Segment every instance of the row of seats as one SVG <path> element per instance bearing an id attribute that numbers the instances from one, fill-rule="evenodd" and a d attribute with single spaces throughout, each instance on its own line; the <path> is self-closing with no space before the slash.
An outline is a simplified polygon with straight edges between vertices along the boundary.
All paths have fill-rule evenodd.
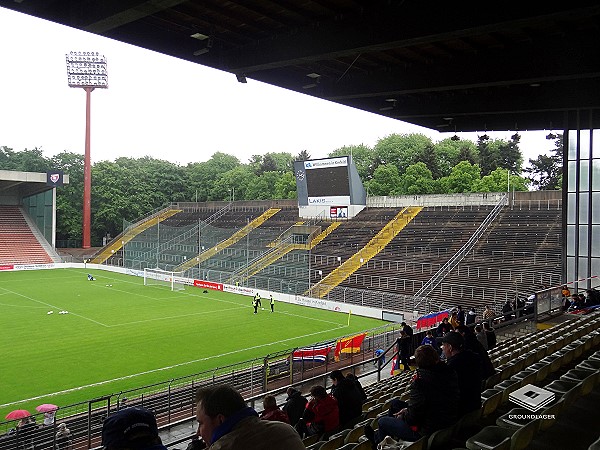
<path id="1" fill-rule="evenodd" d="M 464 416 L 455 424 L 421 439 L 405 448 L 412 450 L 435 450 L 465 446 L 471 450 L 480 449 L 518 450 L 526 447 L 537 432 L 545 430 L 554 424 L 553 420 L 535 420 L 522 423 L 511 419 L 508 415 L 524 415 L 517 408 L 507 412 L 502 411 L 503 406 L 508 404 L 510 393 L 523 386 L 536 383 L 555 393 L 559 400 L 546 408 L 540 414 L 558 416 L 578 398 L 589 393 L 600 381 L 600 350 L 564 373 L 557 380 L 549 381 L 550 377 L 570 365 L 579 358 L 600 346 L 600 313 L 578 318 L 551 328 L 501 342 L 493 351 L 489 352 L 497 372 L 486 381 L 486 389 L 482 394 L 482 407 Z M 304 440 L 307 450 L 355 450 L 370 449 L 371 445 L 364 434 L 364 427 L 369 424 L 376 430 L 378 417 L 386 414 L 392 399 L 407 400 L 411 373 L 401 374 L 365 387 L 368 399 L 363 406 L 363 414 L 359 422 L 352 428 L 348 428 L 330 436 L 312 436 Z M 506 357 L 513 359 L 505 362 Z"/>

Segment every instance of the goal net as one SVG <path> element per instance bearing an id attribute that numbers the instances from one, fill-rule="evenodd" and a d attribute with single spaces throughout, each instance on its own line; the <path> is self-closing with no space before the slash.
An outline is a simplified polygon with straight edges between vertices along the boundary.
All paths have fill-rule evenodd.
<path id="1" fill-rule="evenodd" d="M 144 268 L 144 286 L 158 286 L 169 287 L 173 291 L 184 290 L 183 272 L 172 272 L 163 270 L 156 268 Z"/>

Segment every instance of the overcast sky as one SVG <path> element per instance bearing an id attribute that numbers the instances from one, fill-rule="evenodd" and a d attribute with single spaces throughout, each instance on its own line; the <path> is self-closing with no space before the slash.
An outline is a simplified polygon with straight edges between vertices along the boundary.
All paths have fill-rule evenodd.
<path id="1" fill-rule="evenodd" d="M 306 149 L 313 158 L 323 157 L 340 146 L 364 144 L 372 147 L 381 138 L 393 133 L 423 133 L 437 142 L 449 135 L 268 85 L 249 79 L 247 84 L 238 83 L 234 75 L 160 54 L 0 8 L 0 145 L 19 150 L 41 147 L 47 157 L 65 150 L 83 153 L 85 130 L 85 94 L 82 88 L 68 88 L 65 55 L 70 51 L 95 51 L 107 56 L 110 89 L 96 89 L 91 95 L 91 162 L 114 159 L 120 156 L 141 157 L 146 155 L 182 164 L 207 160 L 217 151 L 235 155 L 245 164 L 252 155 L 270 152 L 288 152 L 294 155 Z M 547 132 L 522 132 L 521 148 L 526 162 L 553 147 L 544 138 Z M 514 132 L 487 133 L 495 138 L 509 139 Z M 475 141 L 477 133 L 458 134 Z"/>

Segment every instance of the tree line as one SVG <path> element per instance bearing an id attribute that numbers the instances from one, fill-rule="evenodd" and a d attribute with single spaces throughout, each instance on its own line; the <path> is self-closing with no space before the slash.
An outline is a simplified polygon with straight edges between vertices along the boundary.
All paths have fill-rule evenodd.
<path id="1" fill-rule="evenodd" d="M 351 155 L 369 196 L 433 194 L 506 191 L 508 187 L 515 190 L 541 190 L 560 189 L 562 182 L 562 135 L 548 135 L 549 148 L 535 159 L 530 159 L 528 168 L 523 169 L 523 156 L 519 147 L 520 135 L 516 132 L 509 140 L 493 139 L 484 134 L 474 142 L 453 137 L 436 142 L 421 134 L 393 134 L 380 139 L 372 148 L 363 144 L 340 147 L 329 153 L 328 157 Z M 293 171 L 293 161 L 312 159 L 306 150 L 296 155 L 285 152 L 275 152 L 252 156 L 247 163 L 242 163 L 237 157 L 221 152 L 214 153 L 209 160 L 181 165 L 150 157 L 136 158 L 119 157 L 114 161 L 100 161 L 92 164 L 92 245 L 99 245 L 106 233 L 115 236 L 123 230 L 123 221 L 134 221 L 169 202 L 188 201 L 283 199 L 296 199 L 296 183 Z M 39 148 L 17 151 L 0 145 L 0 170 L 43 172 L 62 169 L 70 178 L 70 183 L 57 190 L 57 240 L 82 240 L 83 154 L 65 151 L 47 158 Z"/>

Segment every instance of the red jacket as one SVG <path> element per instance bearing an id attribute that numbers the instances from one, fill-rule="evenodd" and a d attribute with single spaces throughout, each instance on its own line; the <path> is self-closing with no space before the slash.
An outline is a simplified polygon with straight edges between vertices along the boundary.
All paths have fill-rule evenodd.
<path id="1" fill-rule="evenodd" d="M 290 423 L 287 413 L 283 411 L 276 407 L 268 410 L 264 410 L 260 417 L 263 420 L 278 421 L 286 423 Z"/>
<path id="2" fill-rule="evenodd" d="M 306 409 L 312 412 L 316 416 L 307 425 L 311 423 L 322 423 L 324 426 L 324 432 L 328 432 L 336 429 L 339 425 L 339 412 L 337 400 L 330 394 L 323 399 L 318 399 L 314 398 L 306 404 Z"/>

